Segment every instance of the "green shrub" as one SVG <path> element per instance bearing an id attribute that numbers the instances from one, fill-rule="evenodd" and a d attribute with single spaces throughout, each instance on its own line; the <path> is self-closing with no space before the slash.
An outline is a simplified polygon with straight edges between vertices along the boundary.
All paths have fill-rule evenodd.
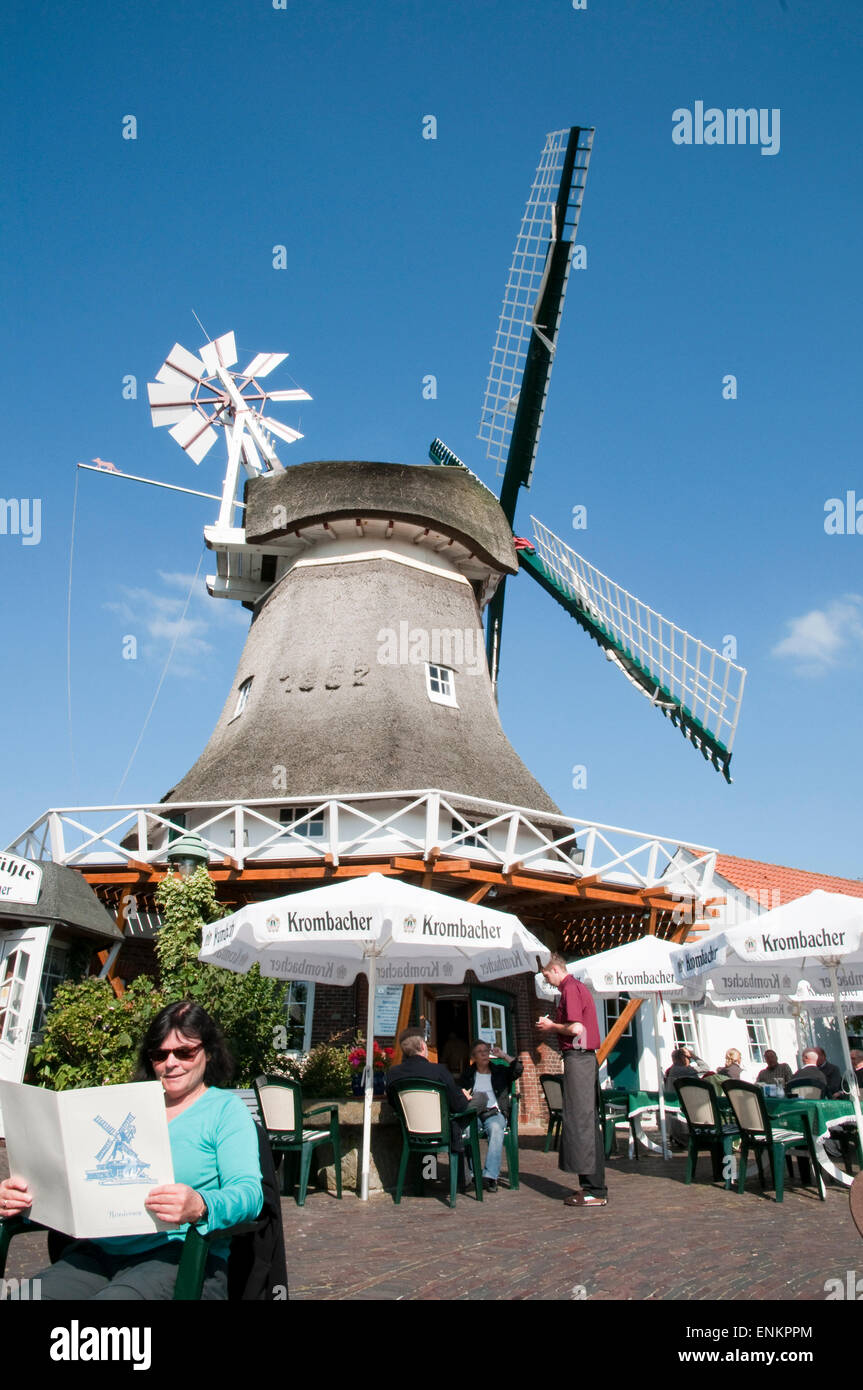
<path id="1" fill-rule="evenodd" d="M 57 988 L 47 1019 L 42 1042 L 35 1050 L 32 1059 L 38 1083 L 55 1090 L 124 1083 L 132 1080 L 142 1036 L 164 1002 L 150 978 L 141 976 L 131 984 L 122 999 L 116 999 L 109 980 L 90 977 L 79 982 L 67 981 Z"/>
<path id="2" fill-rule="evenodd" d="M 131 1081 L 141 1041 L 152 1019 L 164 1005 L 191 997 L 219 1022 L 237 1065 L 233 1085 L 248 1086 L 256 1076 L 277 1068 L 276 1042 L 285 1022 L 285 984 L 262 977 L 257 965 L 245 976 L 198 962 L 202 925 L 226 915 L 204 865 L 186 880 L 169 875 L 160 884 L 155 897 L 164 921 L 155 941 L 159 972 L 159 984 L 144 976 L 134 980 L 121 999 L 116 999 L 109 981 L 91 977 L 78 982 L 66 981 L 57 991 L 48 1014 L 42 1043 L 35 1049 L 32 1060 L 38 1083 L 56 1090 Z"/>
<path id="3" fill-rule="evenodd" d="M 299 1065 L 300 1077 L 303 1093 L 307 1097 L 333 1098 L 346 1096 L 351 1093 L 352 1072 L 349 1060 L 351 1045 L 339 1045 L 337 1040 L 340 1034 L 326 1042 L 318 1044 Z"/>

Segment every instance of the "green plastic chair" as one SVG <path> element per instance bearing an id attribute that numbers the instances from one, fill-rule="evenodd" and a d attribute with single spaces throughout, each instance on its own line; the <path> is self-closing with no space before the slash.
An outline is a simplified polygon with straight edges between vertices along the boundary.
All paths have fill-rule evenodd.
<path id="1" fill-rule="evenodd" d="M 508 1184 L 511 1190 L 518 1190 L 520 1181 L 519 1168 L 518 1123 L 520 1097 L 515 1082 L 512 1082 L 509 1095 L 510 1109 L 504 1133 L 504 1152 L 506 1156 Z"/>
<path id="2" fill-rule="evenodd" d="M 338 1105 L 320 1106 L 304 1113 L 302 1107 L 302 1092 L 299 1084 L 286 1078 L 273 1076 L 260 1076 L 253 1081 L 260 1112 L 276 1162 L 282 1155 L 299 1156 L 300 1169 L 296 1201 L 302 1208 L 306 1199 L 312 1155 L 320 1145 L 331 1144 L 334 1156 L 337 1198 L 342 1198 L 341 1152 Z M 313 1128 L 308 1124 L 314 1117 L 326 1114 L 330 1117 L 327 1128 Z M 288 1196 L 288 1165 L 285 1161 L 282 1191 Z"/>
<path id="3" fill-rule="evenodd" d="M 388 1094 L 401 1122 L 403 1144 L 394 1202 L 400 1204 L 409 1157 L 413 1154 L 419 1155 L 448 1153 L 450 1178 L 449 1206 L 455 1208 L 458 1177 L 458 1155 L 453 1153 L 450 1112 L 446 1088 L 441 1082 L 401 1078 L 388 1086 Z M 461 1112 L 458 1119 L 466 1118 L 465 1135 L 469 1142 L 475 1180 L 476 1200 L 483 1200 L 482 1166 L 479 1143 L 478 1112 L 472 1111 L 465 1114 Z"/>
<path id="4" fill-rule="evenodd" d="M 698 1154 L 706 1150 L 711 1154 L 713 1181 L 724 1180 L 725 1190 L 731 1190 L 733 1163 L 727 1160 L 733 1158 L 733 1143 L 741 1136 L 737 1124 L 730 1123 L 723 1117 L 716 1089 L 707 1081 L 691 1078 L 679 1078 L 673 1084 L 689 1129 L 688 1161 L 685 1181 L 687 1185 L 693 1182 Z M 745 1175 L 745 1162 L 742 1169 Z"/>
<path id="5" fill-rule="evenodd" d="M 190 1226 L 184 1239 L 183 1248 L 178 1265 L 173 1301 L 197 1301 L 201 1298 L 210 1243 L 213 1238 L 224 1240 L 225 1236 L 238 1236 L 253 1233 L 256 1222 L 252 1222 L 203 1236 L 195 1226 Z M 4 1278 L 9 1249 L 12 1241 L 18 1235 L 47 1231 L 49 1239 L 49 1259 L 52 1264 L 60 1257 L 66 1246 L 72 1243 L 72 1238 L 29 1219 L 17 1216 L 0 1222 L 0 1281 Z M 287 1300 L 287 1283 L 285 1282 L 285 1296 Z"/>
<path id="6" fill-rule="evenodd" d="M 755 1153 L 761 1189 L 765 1186 L 762 1158 L 765 1151 L 769 1159 L 776 1201 L 783 1202 L 786 1160 L 793 1151 L 809 1159 L 818 1185 L 820 1200 L 826 1200 L 825 1189 L 811 1134 L 774 1126 L 766 1106 L 763 1093 L 759 1086 L 739 1080 L 726 1080 L 723 1088 L 736 1119 L 741 1137 L 739 1164 L 738 1192 L 743 1193 L 745 1188 L 747 1157 L 751 1149 Z M 789 1162 L 789 1172 L 794 1173 Z"/>
<path id="7" fill-rule="evenodd" d="M 563 1072 L 541 1073 L 539 1079 L 544 1095 L 549 1114 L 549 1118 L 544 1147 L 544 1152 L 548 1152 L 550 1147 L 557 1149 L 562 1123 L 563 1093 L 562 1082 Z"/>
<path id="8" fill-rule="evenodd" d="M 598 1086 L 597 1090 L 599 1115 L 604 1144 L 605 1157 L 608 1158 L 615 1149 L 617 1125 L 625 1121 L 629 1126 L 631 1138 L 631 1147 L 636 1160 L 640 1160 L 639 1148 L 634 1119 L 629 1116 L 627 1105 L 617 1101 L 608 1101 L 602 1087 Z"/>

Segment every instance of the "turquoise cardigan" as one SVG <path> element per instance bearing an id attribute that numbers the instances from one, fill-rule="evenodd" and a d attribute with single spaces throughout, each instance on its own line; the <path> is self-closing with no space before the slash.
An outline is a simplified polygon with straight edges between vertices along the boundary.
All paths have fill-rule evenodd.
<path id="1" fill-rule="evenodd" d="M 245 1104 L 235 1093 L 211 1087 L 190 1106 L 168 1123 L 175 1182 L 185 1184 L 199 1192 L 207 1203 L 208 1219 L 196 1225 L 203 1234 L 251 1220 L 259 1214 L 263 1200 L 258 1142 L 255 1124 Z M 94 1242 L 111 1254 L 135 1254 L 158 1248 L 166 1241 L 183 1240 L 189 1225 L 184 1225 L 148 1235 L 107 1238 Z M 212 1242 L 212 1254 L 227 1259 L 230 1241 Z"/>

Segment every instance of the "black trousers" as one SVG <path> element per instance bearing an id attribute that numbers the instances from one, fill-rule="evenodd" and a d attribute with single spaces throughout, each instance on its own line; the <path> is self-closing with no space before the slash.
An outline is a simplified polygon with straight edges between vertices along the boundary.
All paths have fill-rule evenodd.
<path id="1" fill-rule="evenodd" d="M 559 1169 L 578 1175 L 583 1189 L 597 1196 L 606 1196 L 604 1146 L 597 1101 L 598 1070 L 595 1053 L 574 1049 L 563 1054 L 563 1119 L 559 1155 Z"/>

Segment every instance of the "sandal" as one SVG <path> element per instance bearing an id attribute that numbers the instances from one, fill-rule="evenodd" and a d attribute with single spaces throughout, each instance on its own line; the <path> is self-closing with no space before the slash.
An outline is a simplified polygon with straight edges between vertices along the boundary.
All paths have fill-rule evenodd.
<path id="1" fill-rule="evenodd" d="M 564 1205 L 568 1207 L 603 1207 L 608 1205 L 607 1198 L 597 1197 L 580 1189 L 573 1193 L 564 1200 Z"/>

